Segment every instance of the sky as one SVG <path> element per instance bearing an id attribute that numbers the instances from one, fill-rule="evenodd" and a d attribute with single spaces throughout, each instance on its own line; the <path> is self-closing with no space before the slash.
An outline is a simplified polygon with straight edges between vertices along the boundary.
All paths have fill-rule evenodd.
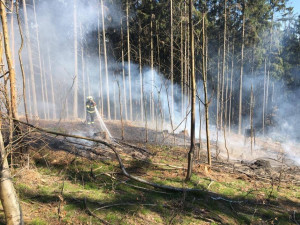
<path id="1" fill-rule="evenodd" d="M 290 0 L 288 4 L 290 6 L 294 7 L 294 13 L 298 15 L 300 15 L 300 0 Z"/>

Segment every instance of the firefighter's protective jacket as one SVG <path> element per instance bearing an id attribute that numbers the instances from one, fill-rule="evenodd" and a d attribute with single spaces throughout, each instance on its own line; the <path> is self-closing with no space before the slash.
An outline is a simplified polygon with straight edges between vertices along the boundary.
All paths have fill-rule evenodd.
<path id="1" fill-rule="evenodd" d="M 95 113 L 95 109 L 96 103 L 94 101 L 90 100 L 89 99 L 86 103 L 86 109 L 88 113 Z"/>

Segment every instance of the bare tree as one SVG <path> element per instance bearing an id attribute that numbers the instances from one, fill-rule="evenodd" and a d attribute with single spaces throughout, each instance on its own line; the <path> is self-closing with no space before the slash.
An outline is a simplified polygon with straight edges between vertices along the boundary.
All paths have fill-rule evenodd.
<path id="1" fill-rule="evenodd" d="M 36 118 L 38 118 L 38 113 L 37 102 L 36 91 L 35 80 L 33 64 L 32 55 L 31 44 L 30 39 L 30 35 L 28 23 L 27 13 L 26 0 L 22 0 L 23 4 L 24 20 L 25 26 L 25 30 L 27 45 L 28 56 L 30 73 L 30 78 L 32 95 L 33 111 L 33 116 Z"/>
<path id="2" fill-rule="evenodd" d="M 202 41 L 203 39 L 202 48 L 202 72 L 203 80 L 204 96 L 205 116 L 206 128 L 206 132 L 207 152 L 207 158 L 209 166 L 211 166 L 211 159 L 210 144 L 209 125 L 209 105 L 207 89 L 207 66 L 206 68 L 207 62 L 207 58 L 208 56 L 205 48 L 207 47 L 206 43 L 206 23 L 205 25 L 206 14 L 204 11 L 202 14 Z"/>
<path id="3" fill-rule="evenodd" d="M 223 124 L 224 106 L 224 95 L 225 77 L 226 59 L 226 41 L 227 23 L 227 9 L 226 11 L 227 4 L 227 0 L 224 0 L 224 24 L 223 41 L 223 53 L 222 70 L 222 82 L 221 99 L 221 104 L 220 121 L 220 127 L 222 131 Z"/>
<path id="4" fill-rule="evenodd" d="M 133 120 L 132 111 L 132 102 L 131 85 L 131 53 L 130 38 L 130 34 L 129 17 L 129 4 L 128 0 L 126 2 L 126 13 L 127 31 L 127 45 L 128 67 L 128 73 L 129 91 L 129 98 L 130 116 L 130 120 Z"/>
<path id="5" fill-rule="evenodd" d="M 78 56 L 77 52 L 78 50 L 77 31 L 77 0 L 74 0 L 74 22 L 74 83 L 73 102 L 73 118 L 78 118 Z"/>
<path id="6" fill-rule="evenodd" d="M 23 90 L 23 100 L 24 104 L 25 116 L 27 122 L 29 121 L 28 118 L 27 106 L 26 91 L 26 81 L 24 69 L 22 59 L 21 53 L 23 48 L 24 40 L 23 35 L 20 18 L 19 11 L 19 1 L 17 1 L 16 4 L 16 11 L 18 24 L 20 35 L 21 40 L 21 44 L 18 52 L 20 65 L 21 72 L 22 76 Z"/>
<path id="7" fill-rule="evenodd" d="M 191 128 L 191 137 L 190 150 L 188 154 L 188 164 L 186 180 L 190 180 L 192 173 L 193 161 L 195 146 L 195 103 L 196 89 L 195 74 L 194 53 L 194 36 L 193 31 L 194 33 L 193 26 L 192 13 L 193 5 L 193 1 L 189 0 L 189 25 L 190 31 L 189 29 L 190 39 L 190 58 L 191 78 Z"/>
<path id="8" fill-rule="evenodd" d="M 0 196 L 6 219 L 6 224 L 23 224 L 22 212 L 18 200 L 12 181 L 7 159 L 7 153 L 4 147 L 3 138 L 0 130 Z M 18 119 L 17 108 L 17 98 L 16 94 L 15 73 L 14 67 L 12 62 L 11 53 L 7 23 L 6 10 L 4 3 L 1 0 L 0 6 L 1 24 L 2 24 L 4 43 L 5 55 L 9 73 L 10 85 L 10 93 L 11 113 L 14 119 Z M 2 123 L 0 119 L 0 128 Z M 0 56 L 2 59 L 2 53 Z"/>
<path id="9" fill-rule="evenodd" d="M 170 55 L 170 69 L 171 87 L 171 115 L 172 119 L 174 115 L 174 80 L 174 64 L 173 60 L 174 56 L 173 47 L 173 0 L 170 0 Z"/>
<path id="10" fill-rule="evenodd" d="M 142 33 L 141 25 L 141 21 L 139 18 L 139 37 L 138 41 L 139 55 L 139 65 L 140 81 L 140 107 L 141 119 L 142 123 L 144 119 L 143 104 L 143 82 L 142 65 L 142 59 L 141 42 L 141 31 Z"/>
<path id="11" fill-rule="evenodd" d="M 101 50 L 101 40 L 100 23 L 100 11 L 99 6 L 97 11 L 98 15 L 97 27 L 98 35 L 98 48 L 99 66 L 99 99 L 100 111 L 103 116 L 103 86 L 102 81 L 103 83 L 102 74 L 102 67 Z M 85 103 L 85 99 L 84 97 L 84 101 Z M 85 119 L 85 115 L 84 113 L 84 117 Z M 83 50 L 83 47 L 82 48 Z M 83 60 L 82 61 L 83 63 Z"/>
<path id="12" fill-rule="evenodd" d="M 123 21 L 121 17 L 121 49 L 122 65 L 122 71 L 123 85 L 123 89 L 124 107 L 125 115 L 125 119 L 128 120 L 127 111 L 127 105 L 126 88 L 126 84 L 125 71 L 124 54 L 124 46 L 123 29 Z"/>
<path id="13" fill-rule="evenodd" d="M 240 85 L 239 102 L 239 120 L 238 133 L 241 134 L 242 126 L 242 98 L 243 80 L 243 75 L 244 57 L 244 48 L 245 30 L 245 18 L 246 20 L 245 13 L 246 4 L 245 0 L 243 0 L 243 4 L 242 13 L 243 17 L 242 28 L 242 40 L 241 55 L 241 59 L 240 76 Z"/>
<path id="14" fill-rule="evenodd" d="M 109 89 L 108 71 L 107 57 L 106 46 L 106 39 L 105 26 L 104 15 L 104 11 L 103 0 L 101 0 L 101 4 L 102 22 L 102 29 L 103 33 L 102 37 L 103 41 L 103 47 L 104 55 L 105 67 L 106 85 L 107 104 L 107 115 L 109 120 L 111 119 L 110 110 L 110 106 Z"/>

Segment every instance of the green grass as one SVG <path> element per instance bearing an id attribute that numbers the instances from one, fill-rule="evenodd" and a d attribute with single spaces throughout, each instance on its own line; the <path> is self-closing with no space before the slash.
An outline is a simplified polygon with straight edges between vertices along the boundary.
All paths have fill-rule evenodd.
<path id="1" fill-rule="evenodd" d="M 33 220 L 29 222 L 29 225 L 47 225 L 47 221 L 46 223 L 43 219 L 37 218 L 33 219 Z"/>
<path id="2" fill-rule="evenodd" d="M 115 172 L 120 172 L 117 163 L 113 162 L 109 164 L 78 158 L 69 165 L 46 165 L 43 159 L 37 163 L 37 169 L 42 176 L 56 178 L 60 182 L 43 183 L 33 187 L 18 183 L 16 187 L 22 201 L 28 204 L 36 204 L 31 208 L 36 209 L 44 204 L 53 208 L 53 220 L 57 219 L 57 212 L 58 198 L 64 181 L 63 196 L 64 200 L 63 207 L 64 216 L 61 221 L 71 224 L 74 220 L 78 223 L 87 223 L 100 224 L 97 219 L 88 215 L 85 209 L 84 200 L 86 199 L 88 208 L 101 218 L 112 224 L 130 224 L 137 219 L 136 223 L 141 224 L 146 221 L 142 218 L 148 218 L 147 222 L 154 224 L 160 223 L 167 224 L 172 220 L 173 224 L 200 224 L 204 223 L 219 224 L 221 220 L 228 224 L 255 224 L 265 220 L 272 220 L 276 223 L 284 224 L 289 217 L 289 213 L 282 211 L 274 211 L 274 208 L 268 208 L 247 202 L 247 207 L 234 203 L 222 200 L 213 200 L 207 192 L 193 193 L 172 193 L 167 195 L 151 192 L 152 187 L 128 179 L 123 176 L 115 175 L 116 179 L 112 179 L 102 173 Z M 133 175 L 137 168 L 139 172 L 138 176 L 142 177 L 150 171 L 151 177 L 144 178 L 155 183 L 177 187 L 197 188 L 205 191 L 210 184 L 209 191 L 215 192 L 217 196 L 230 201 L 245 200 L 256 200 L 257 196 L 264 194 L 266 199 L 271 191 L 271 187 L 256 189 L 251 182 L 232 178 L 230 182 L 211 182 L 210 178 L 203 177 L 203 174 L 192 173 L 191 181 L 185 182 L 181 171 L 171 177 L 168 171 L 158 170 L 164 166 L 154 167 L 149 164 L 133 161 L 126 161 L 126 168 L 130 168 Z M 278 198 L 291 201 L 296 198 L 300 199 L 300 187 L 294 187 L 290 189 L 283 188 L 278 191 L 274 188 L 270 201 L 276 202 Z M 160 161 L 168 164 L 177 165 L 181 162 L 175 158 L 168 158 L 173 149 L 169 146 L 165 146 L 157 159 L 154 156 L 151 160 L 155 162 Z M 104 205 L 113 205 L 120 203 L 131 203 L 136 205 L 124 206 L 113 206 L 99 210 L 94 210 Z M 47 220 L 41 216 L 36 219 L 29 224 L 47 224 Z M 134 185 L 149 189 L 144 191 L 132 187 L 126 184 Z M 142 202 L 156 204 L 155 206 L 141 206 Z M 50 163 L 53 157 L 50 153 L 46 158 Z M 94 179 L 89 173 L 93 167 Z M 127 184 L 120 183 L 125 180 Z M 154 151 L 159 148 L 155 146 Z M 251 189 L 255 191 L 248 193 Z"/>

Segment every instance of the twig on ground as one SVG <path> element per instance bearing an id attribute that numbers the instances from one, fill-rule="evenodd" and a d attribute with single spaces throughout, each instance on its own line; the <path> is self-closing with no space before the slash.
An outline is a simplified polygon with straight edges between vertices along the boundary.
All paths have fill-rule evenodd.
<path id="1" fill-rule="evenodd" d="M 122 145 L 124 145 L 140 151 L 144 152 L 153 156 L 154 154 L 143 148 L 133 145 L 130 144 L 120 140 L 114 139 L 116 142 Z"/>
<path id="2" fill-rule="evenodd" d="M 214 180 L 211 180 L 211 181 L 207 188 L 209 191 L 210 186 L 214 183 Z"/>
<path id="3" fill-rule="evenodd" d="M 103 224 L 108 225 L 110 225 L 110 223 L 102 219 L 94 213 L 87 207 L 87 202 L 85 197 L 84 202 L 85 210 L 86 210 L 88 214 L 100 220 Z"/>
<path id="4" fill-rule="evenodd" d="M 221 200 L 232 203 L 239 203 L 239 204 L 244 202 L 242 201 L 235 201 L 226 199 L 222 197 L 212 197 L 212 196 L 210 197 L 214 200 Z"/>
<path id="5" fill-rule="evenodd" d="M 293 215 L 293 219 L 296 224 L 299 225 L 298 221 L 296 219 L 296 211 L 294 209 Z"/>
<path id="6" fill-rule="evenodd" d="M 163 194 L 169 194 L 171 193 L 164 192 L 153 190 L 146 188 L 138 186 L 131 184 L 129 184 L 125 181 L 120 181 L 120 184 L 124 184 L 126 185 L 140 190 L 152 192 Z M 102 175 L 105 175 L 111 177 L 112 179 L 119 180 L 111 175 L 112 174 L 106 173 L 102 173 Z"/>
<path id="7" fill-rule="evenodd" d="M 139 204 L 141 203 L 115 203 L 117 204 L 106 205 L 98 208 L 93 211 L 94 212 L 102 209 L 118 206 L 137 206 L 135 205 L 142 206 L 157 206 L 157 204 L 152 204 L 148 203 L 142 204 L 144 203 Z"/>

